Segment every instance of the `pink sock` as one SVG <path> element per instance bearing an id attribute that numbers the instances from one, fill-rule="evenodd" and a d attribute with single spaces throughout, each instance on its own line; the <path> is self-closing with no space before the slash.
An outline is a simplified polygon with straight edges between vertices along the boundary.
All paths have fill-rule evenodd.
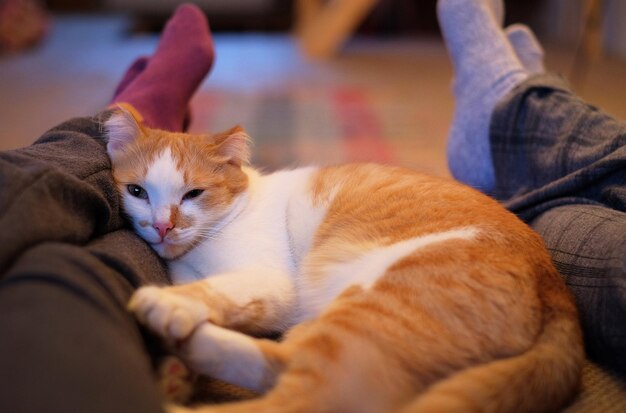
<path id="1" fill-rule="evenodd" d="M 139 112 L 145 124 L 150 127 L 172 131 L 182 131 L 190 99 L 212 66 L 214 55 L 213 44 L 207 21 L 202 11 L 195 5 L 185 4 L 178 7 L 166 25 L 155 53 L 148 61 L 146 67 L 115 96 L 111 104 L 127 103 Z"/>
<path id="2" fill-rule="evenodd" d="M 131 66 L 127 70 L 124 75 L 122 79 L 118 84 L 114 92 L 113 97 L 114 102 L 118 95 L 122 93 L 135 78 L 145 69 L 147 65 L 149 60 L 149 56 L 141 56 L 133 62 Z"/>
<path id="3" fill-rule="evenodd" d="M 122 79 L 118 84 L 114 92 L 113 96 L 112 101 L 115 102 L 118 95 L 122 93 L 131 83 L 146 67 L 149 61 L 149 56 L 141 56 L 132 63 L 125 73 Z M 182 131 L 187 131 L 191 122 L 191 110 L 189 104 L 186 111 L 185 117 L 183 121 Z"/>

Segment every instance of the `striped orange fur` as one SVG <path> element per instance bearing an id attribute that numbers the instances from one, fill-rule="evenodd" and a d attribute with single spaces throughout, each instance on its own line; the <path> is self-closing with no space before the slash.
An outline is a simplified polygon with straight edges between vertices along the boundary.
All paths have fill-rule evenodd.
<path id="1" fill-rule="evenodd" d="M 222 406 L 201 406 L 190 409 L 199 412 L 337 413 L 556 412 L 575 394 L 584 355 L 576 309 L 539 236 L 493 199 L 451 180 L 427 176 L 407 169 L 371 164 L 358 164 L 284 171 L 264 176 L 247 166 L 247 137 L 239 127 L 215 136 L 176 134 L 142 128 L 131 115 L 121 113 L 107 123 L 114 172 L 128 213 L 138 232 L 168 261 L 177 286 L 140 288 L 128 305 L 141 321 L 169 340 L 182 340 L 182 355 L 195 370 L 264 393 L 259 399 Z M 172 220 L 172 229 L 161 239 L 151 227 L 160 214 Z M 148 187 L 145 201 L 134 199 L 125 186 L 130 184 Z M 272 332 L 285 333 L 280 343 L 256 337 Z M 167 192 L 150 176 L 169 182 Z M 185 195 L 195 188 L 204 191 L 191 199 Z M 169 406 L 171 412 L 189 411 L 183 406 Z M 169 169 L 167 174 L 154 170 L 156 164 Z"/>

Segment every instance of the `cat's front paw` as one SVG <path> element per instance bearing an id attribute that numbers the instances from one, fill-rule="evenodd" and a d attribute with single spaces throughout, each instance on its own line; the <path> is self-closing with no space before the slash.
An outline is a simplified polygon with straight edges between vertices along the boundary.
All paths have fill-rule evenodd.
<path id="1" fill-rule="evenodd" d="M 197 326 L 209 318 L 209 309 L 205 304 L 194 298 L 173 292 L 167 287 L 148 286 L 139 288 L 130 299 L 128 309 L 135 314 L 138 320 L 163 337 L 178 340 L 187 338 Z"/>

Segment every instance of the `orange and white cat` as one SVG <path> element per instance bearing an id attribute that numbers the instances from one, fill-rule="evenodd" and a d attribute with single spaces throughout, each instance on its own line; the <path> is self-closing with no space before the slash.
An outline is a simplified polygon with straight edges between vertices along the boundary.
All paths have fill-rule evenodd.
<path id="1" fill-rule="evenodd" d="M 144 128 L 129 111 L 117 111 L 106 123 L 108 149 L 125 210 L 137 231 L 168 262 L 175 287 L 142 286 L 128 304 L 139 320 L 169 341 L 181 341 L 181 355 L 195 371 L 266 394 L 257 399 L 228 405 L 198 407 L 201 412 L 305 413 L 310 412 L 364 413 L 552 412 L 561 408 L 576 391 L 584 354 L 576 309 L 539 236 L 490 198 L 451 180 L 429 177 L 403 168 L 366 164 L 301 168 L 264 175 L 247 166 L 249 138 L 239 127 L 217 135 L 191 135 Z M 277 332 L 286 334 L 280 342 L 255 337 Z M 171 411 L 188 411 L 182 407 L 170 407 Z"/>

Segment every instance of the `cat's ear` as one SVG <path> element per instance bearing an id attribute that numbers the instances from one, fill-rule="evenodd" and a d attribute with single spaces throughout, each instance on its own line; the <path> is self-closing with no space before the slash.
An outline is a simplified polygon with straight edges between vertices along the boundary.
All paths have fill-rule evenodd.
<path id="1" fill-rule="evenodd" d="M 123 150 L 127 145 L 139 137 L 143 132 L 141 124 L 142 119 L 139 113 L 131 107 L 121 104 L 114 113 L 104 124 L 107 141 L 107 151 L 111 157 L 116 153 Z"/>
<path id="2" fill-rule="evenodd" d="M 237 166 L 240 166 L 248 163 L 250 156 L 250 147 L 251 138 L 241 126 L 236 126 L 227 131 L 214 136 L 215 142 L 217 146 L 217 154 L 228 159 L 229 162 Z"/>

